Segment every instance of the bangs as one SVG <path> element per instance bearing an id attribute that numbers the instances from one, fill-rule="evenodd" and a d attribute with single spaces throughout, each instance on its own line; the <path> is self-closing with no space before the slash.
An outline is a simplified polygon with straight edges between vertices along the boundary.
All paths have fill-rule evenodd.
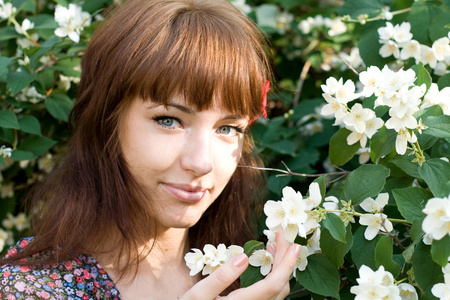
<path id="1" fill-rule="evenodd" d="M 128 45 L 122 48 L 130 53 L 121 53 L 129 59 L 122 66 L 127 89 L 124 93 L 127 98 L 138 96 L 143 99 L 166 105 L 174 96 L 182 96 L 188 104 L 200 111 L 208 109 L 217 104 L 234 114 L 253 118 L 261 113 L 263 83 L 270 79 L 269 64 L 266 57 L 264 39 L 252 23 L 236 10 L 222 9 L 215 3 L 209 6 L 207 1 L 187 1 L 183 5 L 167 1 L 164 13 L 157 15 L 155 8 L 149 8 L 138 20 L 132 34 L 132 40 L 122 41 Z M 160 26 L 150 30 L 144 26 L 147 19 Z M 162 20 L 155 23 L 155 18 Z M 130 47 L 130 42 L 136 44 Z"/>

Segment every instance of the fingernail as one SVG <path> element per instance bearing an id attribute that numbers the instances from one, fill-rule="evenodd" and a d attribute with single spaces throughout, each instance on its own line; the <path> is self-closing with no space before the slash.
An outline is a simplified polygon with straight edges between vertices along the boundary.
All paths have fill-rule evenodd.
<path id="1" fill-rule="evenodd" d="M 291 250 L 294 257 L 298 257 L 299 253 L 300 255 L 301 245 L 297 244 L 294 244 L 294 247 L 292 247 L 292 250 Z"/>
<path id="2" fill-rule="evenodd" d="M 236 256 L 232 259 L 232 263 L 234 266 L 239 268 L 244 266 L 245 265 L 247 260 L 247 256 L 243 253 L 240 254 Z"/>

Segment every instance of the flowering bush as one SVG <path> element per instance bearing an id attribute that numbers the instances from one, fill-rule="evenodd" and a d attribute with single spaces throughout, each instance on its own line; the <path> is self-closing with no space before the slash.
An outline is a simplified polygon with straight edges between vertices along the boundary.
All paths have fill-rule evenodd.
<path id="1" fill-rule="evenodd" d="M 255 20 L 267 34 L 275 55 L 276 84 L 272 86 L 268 104 L 268 118 L 261 118 L 252 125 L 258 151 L 265 160 L 268 173 L 268 194 L 261 219 L 255 219 L 260 241 L 250 241 L 242 248 L 230 245 L 205 245 L 203 250 L 194 249 L 184 257 L 193 275 L 210 273 L 237 254 L 244 252 L 250 256 L 250 266 L 241 277 L 241 285 L 247 286 L 261 279 L 271 271 L 273 256 L 267 248 L 275 246 L 275 232 L 281 230 L 289 241 L 303 245 L 293 277 L 290 299 L 322 299 L 326 297 L 340 299 L 449 299 L 450 289 L 450 102 L 450 84 L 449 1 L 322 0 L 318 1 L 272 0 L 229 0 L 244 14 Z M 59 1 L 0 0 L 0 221 L 0 252 L 21 237 L 29 224 L 19 205 L 29 187 L 50 172 L 66 147 L 68 113 L 73 103 L 80 74 L 80 59 L 96 24 L 102 20 L 101 10 L 112 3 L 107 0 L 76 2 Z"/>

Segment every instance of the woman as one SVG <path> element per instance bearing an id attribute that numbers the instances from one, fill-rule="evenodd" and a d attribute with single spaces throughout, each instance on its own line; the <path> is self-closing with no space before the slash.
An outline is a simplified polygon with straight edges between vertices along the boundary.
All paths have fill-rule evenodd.
<path id="1" fill-rule="evenodd" d="M 58 169 L 35 192 L 32 197 L 33 239 L 22 240 L 0 264 L 7 264 L 0 271 L 2 297 L 24 297 L 31 295 L 43 298 L 118 299 L 214 299 L 235 281 L 248 265 L 248 258 L 242 253 L 206 278 L 190 277 L 183 258 L 191 247 L 201 247 L 205 244 L 242 244 L 251 238 L 252 231 L 249 220 L 251 191 L 259 180 L 249 168 L 237 168 L 237 165 L 257 165 L 251 154 L 252 142 L 246 131 L 251 122 L 260 114 L 270 73 L 263 38 L 254 25 L 226 1 L 192 0 L 130 0 L 118 9 L 108 21 L 96 32 L 84 55 L 77 101 L 71 113 L 71 120 L 74 126 L 67 156 Z M 236 289 L 227 296 L 234 299 L 283 299 L 289 291 L 289 281 L 301 247 L 289 244 L 279 235 L 276 248 L 270 250 L 275 256 L 273 271 L 265 280 L 245 289 Z"/>

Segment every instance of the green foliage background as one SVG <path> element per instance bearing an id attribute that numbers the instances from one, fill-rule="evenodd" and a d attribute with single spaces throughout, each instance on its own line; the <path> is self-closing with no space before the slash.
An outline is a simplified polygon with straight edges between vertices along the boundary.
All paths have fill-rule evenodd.
<path id="1" fill-rule="evenodd" d="M 252 9 L 248 14 L 266 33 L 271 44 L 276 78 L 269 96 L 269 118 L 257 120 L 252 129 L 258 151 L 269 169 L 289 170 L 298 176 L 281 176 L 279 171 L 268 171 L 268 199 L 280 199 L 282 187 L 289 185 L 304 193 L 313 179 L 319 182 L 324 196 L 334 196 L 357 205 L 368 197 L 375 197 L 381 192 L 389 193 L 389 203 L 385 210 L 389 217 L 405 220 L 395 224 L 394 235 L 378 235 L 374 240 L 368 241 L 364 238 L 364 228 L 356 222 L 346 227 L 340 218 L 328 217 L 322 223 L 321 246 L 323 252 L 310 255 L 307 269 L 299 273 L 292 285 L 293 297 L 322 299 L 326 296 L 345 299 L 354 297 L 349 291 L 358 276 L 357 271 L 363 264 L 375 269 L 382 265 L 400 281 L 404 280 L 413 283 L 422 299 L 436 299 L 430 292 L 431 286 L 444 280 L 440 266 L 446 265 L 450 254 L 450 235 L 428 247 L 422 241 L 421 223 L 425 216 L 422 211 L 428 199 L 435 197 L 447 197 L 450 193 L 450 164 L 440 158 L 450 158 L 450 122 L 439 107 L 433 107 L 421 112 L 424 124 L 430 127 L 418 138 L 426 159 L 422 166 L 411 161 L 415 156 L 399 155 L 395 152 L 395 134 L 384 128 L 370 139 L 371 161 L 362 165 L 358 159 L 359 143 L 349 146 L 346 142 L 349 131 L 333 125 L 334 120 L 323 118 L 318 109 L 325 103 L 320 86 L 330 77 L 358 80 L 354 71 L 360 72 L 373 65 L 381 68 L 386 64 L 415 69 L 418 76 L 416 84 L 436 82 L 441 89 L 450 86 L 450 73 L 438 77 L 429 66 L 417 65 L 413 59 L 400 62 L 391 57 L 383 58 L 379 55 L 380 44 L 377 30 L 387 22 L 381 16 L 383 7 L 387 5 L 394 14 L 392 23 L 410 22 L 414 39 L 427 46 L 449 33 L 450 1 L 374 0 L 320 0 L 247 0 Z M 94 17 L 91 25 L 82 29 L 79 42 L 55 36 L 54 32 L 58 25 L 54 19 L 55 4 L 68 6 L 69 0 L 49 1 L 13 0 L 11 4 L 18 9 L 13 18 L 0 20 L 0 145 L 12 149 L 11 157 L 0 155 L 0 222 L 17 215 L 23 210 L 21 203 L 30 187 L 44 177 L 64 154 L 68 137 L 68 114 L 75 98 L 81 57 L 104 8 L 112 4 L 109 0 L 91 0 L 78 3 Z M 302 20 L 319 15 L 330 18 L 345 16 L 347 31 L 337 35 L 330 35 L 328 26 L 322 25 L 305 34 L 298 26 Z M 14 23 L 22 24 L 25 17 L 35 24 L 26 36 L 15 31 Z M 242 280 L 248 285 L 261 278 L 256 268 L 251 267 Z M 364 63 L 349 67 L 355 61 L 343 62 L 357 48 Z M 9 244 L 21 237 L 26 230 L 17 226 L 11 229 Z M 376 110 L 377 116 L 386 118 L 387 110 L 381 107 Z M 260 236 L 263 241 L 264 217 L 257 221 L 260 228 Z M 264 245 L 252 243 L 247 249 L 248 253 Z"/>

